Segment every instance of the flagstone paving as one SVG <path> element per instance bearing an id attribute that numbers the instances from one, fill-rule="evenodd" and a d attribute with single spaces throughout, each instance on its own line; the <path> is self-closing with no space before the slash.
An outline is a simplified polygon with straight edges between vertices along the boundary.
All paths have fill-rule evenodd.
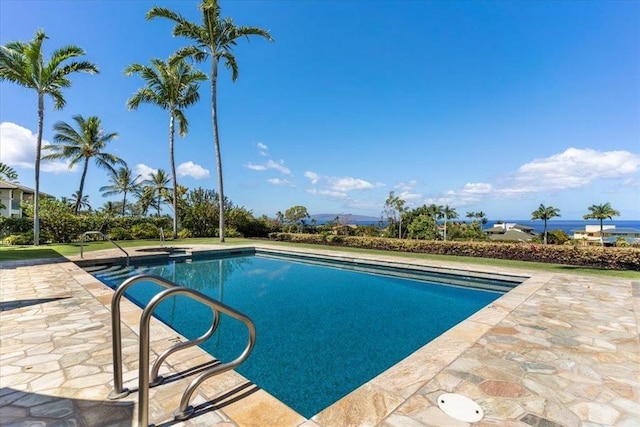
<path id="1" fill-rule="evenodd" d="M 422 426 L 640 426 L 640 272 L 635 280 L 471 266 L 471 270 L 526 275 L 530 279 L 333 405 L 307 420 L 234 371 L 209 379 L 198 390 L 192 402 L 196 410 L 195 416 L 183 422 L 174 421 L 172 413 L 178 406 L 182 392 L 197 371 L 211 364 L 213 359 L 197 347 L 172 355 L 161 371 L 169 381 L 150 390 L 149 421 L 158 426 L 295 426 L 318 427 L 341 426 L 417 427 Z M 112 291 L 68 259 L 0 262 L 0 425 L 7 426 L 126 426 L 137 424 L 138 331 L 141 309 L 125 300 L 122 305 L 124 382 L 133 392 L 121 400 L 108 400 L 113 384 L 110 311 Z M 458 393 L 473 399 L 484 410 L 484 418 L 473 425 L 450 417 L 438 408 L 438 397 L 444 393 Z M 155 319 L 152 323 L 151 361 L 166 348 L 184 338 Z M 372 257 L 381 261 L 407 263 L 459 269 L 461 264 L 396 258 L 390 255 Z M 87 259 L 119 258 L 118 250 L 85 253 Z M 346 253 L 316 250 L 312 252 L 347 257 Z M 214 249 L 216 245 L 191 249 Z"/>

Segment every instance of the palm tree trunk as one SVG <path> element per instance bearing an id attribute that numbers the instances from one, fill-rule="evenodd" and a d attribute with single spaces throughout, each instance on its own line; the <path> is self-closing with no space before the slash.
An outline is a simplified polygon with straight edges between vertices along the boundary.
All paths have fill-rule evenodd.
<path id="1" fill-rule="evenodd" d="M 221 156 L 220 150 L 219 135 L 217 113 L 217 77 L 218 59 L 214 56 L 212 60 L 211 87 L 212 91 L 212 117 L 214 133 L 214 141 L 219 189 L 219 229 L 220 241 L 221 243 L 225 241 L 225 235 L 224 228 L 225 224 L 224 211 L 224 201 L 223 180 Z"/>
<path id="2" fill-rule="evenodd" d="M 544 233 L 543 244 L 546 245 L 547 243 L 547 221 L 545 218 L 544 223 Z"/>
<path id="3" fill-rule="evenodd" d="M 75 210 L 75 215 L 78 215 L 80 207 L 82 203 L 82 199 L 84 183 L 88 168 L 89 159 L 87 156 L 85 159 L 83 171 L 81 178 L 79 191 L 78 192 L 78 196 L 74 210 Z"/>
<path id="4" fill-rule="evenodd" d="M 34 204 L 34 222 L 33 226 L 34 236 L 34 246 L 39 246 L 39 203 L 40 165 L 43 130 L 44 102 L 43 93 L 38 93 L 38 132 L 35 163 L 35 181 Z"/>
<path id="5" fill-rule="evenodd" d="M 170 112 L 169 137 L 169 143 L 170 159 L 172 175 L 173 195 L 173 209 L 174 213 L 173 224 L 173 240 L 177 239 L 177 230 L 178 226 L 177 221 L 177 181 L 175 164 L 174 153 L 174 113 L 172 109 Z"/>
<path id="6" fill-rule="evenodd" d="M 122 211 L 122 217 L 126 216 L 125 215 L 126 201 L 126 197 L 127 193 L 128 192 L 124 191 Z"/>
<path id="7" fill-rule="evenodd" d="M 448 218 L 446 213 L 445 212 L 444 231 L 444 241 L 448 240 L 447 239 L 447 222 Z"/>
<path id="8" fill-rule="evenodd" d="M 603 233 L 603 220 L 604 219 L 600 218 L 600 242 L 602 247 L 604 246 Z"/>

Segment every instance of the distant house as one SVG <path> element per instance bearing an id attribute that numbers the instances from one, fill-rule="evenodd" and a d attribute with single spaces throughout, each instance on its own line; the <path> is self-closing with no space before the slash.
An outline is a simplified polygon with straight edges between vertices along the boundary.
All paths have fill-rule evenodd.
<path id="1" fill-rule="evenodd" d="M 5 217 L 22 217 L 23 213 L 20 204 L 24 201 L 32 201 L 35 193 L 35 190 L 16 183 L 12 183 L 0 180 L 0 206 L 0 216 Z M 41 197 L 54 197 L 47 194 L 40 192 Z"/>
<path id="2" fill-rule="evenodd" d="M 640 243 L 640 229 L 628 228 L 618 228 L 614 225 L 603 225 L 602 230 L 602 236 L 600 232 L 600 225 L 586 225 L 585 229 L 577 230 L 573 230 L 574 234 L 573 239 L 584 242 L 586 244 L 599 244 L 601 241 L 601 236 L 604 244 L 612 245 L 616 243 L 619 238 L 623 238 L 630 243 Z"/>
<path id="3" fill-rule="evenodd" d="M 514 223 L 496 223 L 490 228 L 483 230 L 491 240 L 525 242 L 532 240 L 532 238 L 536 237 L 536 233 L 532 227 L 525 226 Z"/>

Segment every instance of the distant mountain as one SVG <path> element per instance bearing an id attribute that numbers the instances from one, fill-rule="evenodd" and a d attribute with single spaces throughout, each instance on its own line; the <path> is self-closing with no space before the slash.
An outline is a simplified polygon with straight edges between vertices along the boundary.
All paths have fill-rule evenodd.
<path id="1" fill-rule="evenodd" d="M 379 217 L 375 217 L 363 215 L 343 214 L 337 214 L 318 214 L 310 215 L 311 219 L 315 219 L 319 223 L 324 223 L 334 221 L 337 216 L 340 217 L 340 222 L 345 223 L 352 223 L 373 222 L 377 222 L 381 219 Z"/>

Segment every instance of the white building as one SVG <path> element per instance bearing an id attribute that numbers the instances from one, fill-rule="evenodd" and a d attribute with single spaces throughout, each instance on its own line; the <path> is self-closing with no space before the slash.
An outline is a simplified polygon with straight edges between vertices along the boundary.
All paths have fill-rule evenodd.
<path id="1" fill-rule="evenodd" d="M 628 228 L 618 228 L 614 225 L 602 225 L 602 234 L 601 236 L 600 225 L 586 225 L 585 230 L 573 230 L 574 232 L 573 238 L 576 240 L 585 242 L 586 244 L 599 243 L 602 241 L 606 244 L 615 244 L 618 238 L 624 238 L 630 243 L 640 243 L 640 229 Z"/>
<path id="2" fill-rule="evenodd" d="M 24 201 L 32 201 L 35 193 L 35 190 L 16 183 L 12 183 L 0 180 L 0 217 L 22 217 L 23 215 L 20 204 Z M 50 195 L 40 192 L 41 197 L 52 197 Z"/>

